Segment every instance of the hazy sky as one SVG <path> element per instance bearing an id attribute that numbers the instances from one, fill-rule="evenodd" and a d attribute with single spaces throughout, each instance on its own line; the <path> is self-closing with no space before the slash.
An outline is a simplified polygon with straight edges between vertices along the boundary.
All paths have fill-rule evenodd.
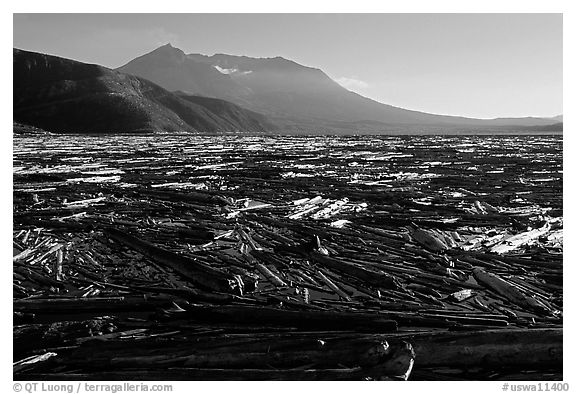
<path id="1" fill-rule="evenodd" d="M 427 112 L 485 118 L 515 116 L 552 116 L 562 113 L 562 14 L 14 14 L 14 47 L 52 54 L 81 61 L 96 63 L 113 68 L 168 42 L 188 53 L 222 53 L 260 57 L 282 56 L 307 66 L 319 68 L 347 88 L 384 103 Z"/>

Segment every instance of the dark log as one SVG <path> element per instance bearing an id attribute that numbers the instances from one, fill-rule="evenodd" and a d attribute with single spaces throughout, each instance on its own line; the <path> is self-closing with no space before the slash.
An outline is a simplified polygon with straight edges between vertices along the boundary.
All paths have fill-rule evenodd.
<path id="1" fill-rule="evenodd" d="M 67 381 L 71 380 L 94 381 L 216 381 L 338 381 L 343 380 L 347 381 L 362 380 L 388 380 L 386 376 L 371 377 L 377 375 L 378 371 L 364 370 L 359 367 L 356 368 L 324 369 L 290 369 L 286 370 L 268 369 L 206 369 L 184 368 L 173 368 L 165 370 L 148 369 L 119 371 L 106 371 L 87 373 L 70 372 L 46 373 L 14 373 L 14 380 L 21 381 Z"/>
<path id="2" fill-rule="evenodd" d="M 518 288 L 504 280 L 495 274 L 489 273 L 480 268 L 474 268 L 473 274 L 477 281 L 483 284 L 490 289 L 503 296 L 514 304 L 535 312 L 542 314 L 549 314 L 550 310 L 535 299 L 521 292 Z"/>
<path id="3" fill-rule="evenodd" d="M 49 277 L 41 274 L 37 272 L 33 269 L 26 267 L 18 266 L 13 267 L 13 271 L 28 278 L 33 281 L 43 285 L 56 287 L 57 288 L 66 288 L 65 284 Z"/>
<path id="4" fill-rule="evenodd" d="M 219 195 L 215 194 L 195 192 L 193 191 L 188 191 L 185 193 L 166 191 L 140 190 L 140 193 L 146 195 L 156 198 L 161 199 L 167 199 L 165 200 L 180 202 L 192 201 L 207 204 L 212 204 L 216 205 L 225 206 L 231 203 L 223 197 Z"/>
<path id="5" fill-rule="evenodd" d="M 214 292 L 210 293 L 190 288 L 177 288 L 153 286 L 128 285 L 118 285 L 102 282 L 93 282 L 99 286 L 127 290 L 134 290 L 146 293 L 170 294 L 189 301 L 198 302 L 207 302 L 217 304 L 228 304 L 234 302 L 254 303 L 254 300 L 232 294 Z"/>
<path id="6" fill-rule="evenodd" d="M 242 295 L 242 285 L 240 278 L 209 266 L 191 258 L 186 257 L 156 246 L 149 242 L 140 239 L 134 236 L 112 228 L 107 228 L 106 233 L 114 240 L 134 249 L 158 263 L 170 267 L 183 276 L 196 286 L 200 288 L 215 291 Z"/>
<path id="7" fill-rule="evenodd" d="M 417 227 L 411 229 L 411 234 L 414 239 L 422 246 L 427 249 L 433 252 L 442 252 L 449 249 L 445 242 L 438 237 L 430 231 Z"/>
<path id="8" fill-rule="evenodd" d="M 149 359 L 142 357 L 138 359 L 129 360 L 129 368 L 124 370 L 120 359 L 108 359 L 112 368 L 108 369 L 97 368 L 91 372 L 80 373 L 76 372 L 69 373 L 63 372 L 52 374 L 39 374 L 31 372 L 15 375 L 15 379 L 20 380 L 43 377 L 49 380 L 53 377 L 63 381 L 71 378 L 89 380 L 99 379 L 116 380 L 123 380 L 130 379 L 140 376 L 139 371 L 148 371 L 148 375 L 142 376 L 143 380 L 274 380 L 364 380 L 368 379 L 383 380 L 407 380 L 410 374 L 414 363 L 414 353 L 412 347 L 406 343 L 401 343 L 392 350 L 382 346 L 378 349 L 358 352 L 360 359 L 354 360 L 357 355 L 350 356 L 350 348 L 346 351 L 340 351 L 333 355 L 325 354 L 325 356 L 343 357 L 344 365 L 347 360 L 354 364 L 360 362 L 366 366 L 313 369 L 304 365 L 300 368 L 286 369 L 254 368 L 248 367 L 253 364 L 260 365 L 271 359 L 276 359 L 282 364 L 282 355 L 270 355 L 262 354 L 246 358 L 246 367 L 228 368 L 178 368 L 170 367 L 174 362 L 163 366 L 161 358 Z M 313 360 L 317 358 L 325 365 L 337 363 L 339 359 L 334 359 L 329 363 L 322 360 L 321 355 L 312 353 L 310 355 L 302 354 L 299 362 L 305 361 L 308 357 Z M 207 364 L 201 356 L 187 360 L 192 363 Z M 67 366 L 65 359 L 61 359 L 56 361 L 60 371 Z M 231 358 L 241 363 L 240 358 L 230 354 Z M 227 364 L 226 358 L 215 364 Z M 77 371 L 80 365 L 69 365 Z M 217 359 L 207 353 L 206 358 Z M 297 359 L 292 359 L 288 364 L 293 363 Z M 170 354 L 163 356 L 169 360 Z"/>
<path id="9" fill-rule="evenodd" d="M 323 266 L 358 279 L 363 281 L 371 285 L 384 288 L 396 289 L 400 289 L 401 287 L 397 280 L 394 277 L 382 272 L 368 270 L 335 258 L 322 255 L 316 252 L 312 252 L 310 255 L 311 260 Z"/>
<path id="10" fill-rule="evenodd" d="M 99 335 L 111 332 L 115 330 L 114 319 L 107 317 L 102 318 L 78 321 L 64 321 L 47 324 L 31 324 L 14 326 L 13 333 L 14 357 L 21 358 L 28 354 L 31 350 L 59 346 L 63 344 L 65 340 L 72 338 Z"/>
<path id="11" fill-rule="evenodd" d="M 185 312 L 174 313 L 168 317 L 174 319 L 188 319 L 206 322 L 221 322 L 246 325 L 259 325 L 293 327 L 301 329 L 316 330 L 337 330 L 352 329 L 364 332 L 382 332 L 395 331 L 397 327 L 396 321 L 384 318 L 380 315 L 373 313 L 306 311 L 295 311 L 266 307 L 239 306 L 222 306 L 218 307 L 208 306 L 187 306 Z"/>
<path id="12" fill-rule="evenodd" d="M 141 340 L 137 351 L 131 347 L 120 347 L 120 341 L 113 342 L 112 348 L 106 343 L 87 342 L 75 350 L 60 362 L 64 365 L 74 365 L 85 369 L 100 368 L 161 368 L 178 367 L 201 368 L 295 368 L 312 364 L 316 368 L 335 368 L 342 364 L 351 367 L 372 367 L 387 361 L 403 349 L 401 344 L 391 348 L 385 340 L 369 339 L 339 339 L 323 340 L 311 338 L 284 338 L 264 340 L 228 340 L 223 336 L 213 343 L 175 341 L 171 342 L 156 343 L 152 346 L 147 346 L 149 341 Z M 89 359 L 84 356 L 90 354 Z"/>
<path id="13" fill-rule="evenodd" d="M 496 326 L 508 326 L 509 324 L 504 316 L 497 318 L 476 317 L 470 316 L 462 316 L 447 314 L 437 313 L 429 314 L 427 313 L 422 315 L 424 316 L 434 318 L 444 319 L 449 321 L 453 321 L 459 323 L 473 325 Z"/>
<path id="14" fill-rule="evenodd" d="M 13 301 L 13 311 L 20 312 L 40 314 L 79 313 L 79 314 L 88 312 L 95 313 L 121 311 L 146 311 L 155 310 L 160 307 L 172 305 L 174 298 L 165 296 L 153 296 L 145 295 L 143 296 L 130 296 L 126 297 L 122 296 L 112 297 L 84 297 L 66 298 L 62 297 L 46 298 L 32 298 L 16 300 Z"/>
<path id="15" fill-rule="evenodd" d="M 555 328 L 546 329 L 505 329 L 480 331 L 428 333 L 400 337 L 404 340 L 412 343 L 416 354 L 415 368 L 438 366 L 451 366 L 462 368 L 479 366 L 484 367 L 529 367 L 537 369 L 562 366 L 563 356 L 563 330 Z M 389 343 L 394 344 L 393 339 L 389 337 Z"/>

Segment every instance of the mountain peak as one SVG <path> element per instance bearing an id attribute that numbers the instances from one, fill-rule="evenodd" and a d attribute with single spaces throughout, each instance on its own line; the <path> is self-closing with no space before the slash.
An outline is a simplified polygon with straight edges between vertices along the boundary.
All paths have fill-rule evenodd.
<path id="1" fill-rule="evenodd" d="M 171 43 L 168 43 L 157 48 L 134 59 L 118 69 L 120 72 L 124 68 L 131 64 L 139 66 L 146 66 L 150 59 L 154 62 L 156 66 L 160 64 L 173 63 L 181 63 L 185 60 L 186 54 L 180 49 L 176 48 L 171 45 Z"/>
<path id="2" fill-rule="evenodd" d="M 172 45 L 171 43 L 167 43 L 167 44 L 161 46 L 157 48 L 151 52 L 149 53 L 160 52 L 172 52 L 184 54 L 184 52 L 180 49 L 173 46 Z"/>

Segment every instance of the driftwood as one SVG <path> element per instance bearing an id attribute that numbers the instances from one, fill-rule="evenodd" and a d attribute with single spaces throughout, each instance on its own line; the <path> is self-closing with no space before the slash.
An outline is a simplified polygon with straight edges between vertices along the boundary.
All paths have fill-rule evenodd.
<path id="1" fill-rule="evenodd" d="M 95 319 L 76 321 L 60 321 L 48 324 L 38 324 L 16 325 L 13 329 L 14 357 L 19 359 L 24 357 L 30 350 L 62 346 L 66 340 L 79 337 L 86 337 L 105 334 L 115 331 L 114 319 L 110 318 L 99 318 Z"/>
<path id="2" fill-rule="evenodd" d="M 64 283 L 41 274 L 35 271 L 34 269 L 26 267 L 16 266 L 14 268 L 14 272 L 24 276 L 31 280 L 43 285 L 56 287 L 57 288 L 64 288 L 65 284 Z"/>
<path id="3" fill-rule="evenodd" d="M 268 280 L 276 286 L 283 287 L 281 286 L 286 286 L 286 283 L 276 275 L 269 270 L 265 265 L 258 263 L 255 265 L 258 271 Z"/>
<path id="4" fill-rule="evenodd" d="M 222 380 L 232 379 L 243 380 L 292 380 L 341 379 L 349 380 L 368 379 L 384 379 L 407 380 L 414 364 L 414 352 L 409 344 L 403 342 L 391 348 L 386 342 L 363 340 L 341 340 L 339 341 L 314 341 L 309 344 L 291 341 L 280 346 L 285 349 L 273 350 L 262 349 L 262 353 L 247 353 L 245 349 L 251 349 L 251 344 L 235 347 L 236 351 L 214 348 L 205 351 L 183 350 L 181 345 L 171 351 L 170 345 L 164 347 L 161 354 L 153 348 L 147 352 L 140 349 L 132 357 L 123 349 L 120 354 L 108 354 L 114 350 L 107 350 L 106 342 L 99 346 L 92 342 L 87 342 L 75 350 L 68 356 L 58 356 L 55 362 L 60 368 L 69 364 L 97 371 L 108 366 L 111 370 L 122 371 L 129 377 L 133 376 L 133 370 L 161 370 L 174 379 L 178 370 L 180 373 L 189 372 L 180 379 L 209 380 L 217 379 Z M 106 376 L 101 372 L 93 372 L 85 377 L 90 380 L 98 376 Z M 216 378 L 215 372 L 222 372 L 222 377 Z M 85 357 L 86 352 L 90 352 L 90 358 Z M 269 377 L 265 375 L 264 371 L 270 371 Z"/>
<path id="5" fill-rule="evenodd" d="M 37 365 L 41 363 L 45 362 L 58 354 L 52 352 L 48 352 L 40 355 L 32 356 L 26 358 L 18 361 L 14 363 L 13 368 L 13 372 L 16 374 L 24 371 L 28 369 L 33 369 Z"/>
<path id="6" fill-rule="evenodd" d="M 185 341 L 180 340 L 159 342 L 152 339 L 141 339 L 139 348 L 133 349 L 124 347 L 121 340 L 114 340 L 101 341 L 101 336 L 86 342 L 62 358 L 60 364 L 72 364 L 89 368 L 111 367 L 120 368 L 129 368 L 133 367 L 146 368 L 155 366 L 163 368 L 181 367 L 206 368 L 293 368 L 309 365 L 325 368 L 335 367 L 339 365 L 369 367 L 384 363 L 403 351 L 405 345 L 401 343 L 392 347 L 383 339 L 358 339 L 350 338 L 322 340 L 308 336 L 300 338 L 281 337 L 277 339 L 237 338 L 212 338 L 207 340 Z M 92 355 L 86 359 L 85 354 Z"/>
<path id="7" fill-rule="evenodd" d="M 218 307 L 204 306 L 187 306 L 185 312 L 177 312 L 169 317 L 173 319 L 189 319 L 206 322 L 224 322 L 232 324 L 294 327 L 309 330 L 343 330 L 354 329 L 363 332 L 379 332 L 396 331 L 397 325 L 395 321 L 381 317 L 377 314 L 369 313 L 339 312 L 305 311 L 293 311 L 267 307 L 239 306 L 222 306 Z"/>
<path id="8" fill-rule="evenodd" d="M 421 228 L 414 228 L 411 233 L 412 237 L 420 244 L 427 249 L 433 252 L 440 252 L 444 251 L 448 249 L 448 247 L 444 241 L 429 231 L 425 230 Z"/>
<path id="9" fill-rule="evenodd" d="M 109 228 L 107 231 L 111 238 L 135 249 L 159 263 L 170 267 L 185 277 L 199 287 L 214 291 L 242 294 L 242 284 L 238 282 L 238 278 L 215 269 L 198 262 L 193 259 L 182 256 L 175 253 L 158 247 L 150 243 L 115 229 Z"/>
<path id="10" fill-rule="evenodd" d="M 322 369 L 289 369 L 285 370 L 263 369 L 210 369 L 176 368 L 164 370 L 133 370 L 117 372 L 69 373 L 52 373 L 48 374 L 30 373 L 23 375 L 14 374 L 16 379 L 22 381 L 52 381 L 80 380 L 91 381 L 117 380 L 144 381 L 148 380 L 161 381 L 283 381 L 326 381 L 349 380 L 406 380 L 404 379 L 391 379 L 377 369 L 367 370 L 358 367 L 356 368 Z"/>
<path id="11" fill-rule="evenodd" d="M 551 311 L 535 299 L 523 293 L 516 287 L 494 274 L 485 271 L 479 268 L 473 270 L 474 278 L 485 285 L 492 290 L 505 297 L 515 304 L 527 309 L 540 313 L 547 314 Z"/>
<path id="12" fill-rule="evenodd" d="M 123 296 L 111 297 L 67 298 L 33 298 L 18 300 L 14 300 L 13 305 L 14 312 L 26 312 L 38 314 L 56 314 L 65 313 L 70 314 L 93 313 L 97 313 L 117 311 L 146 311 L 155 310 L 162 306 L 168 306 L 172 304 L 174 298 L 158 296 L 137 296 L 121 297 Z"/>
<path id="13" fill-rule="evenodd" d="M 331 289 L 343 299 L 347 301 L 351 301 L 351 298 L 345 293 L 320 271 L 318 271 L 318 275 L 323 282 Z"/>
<path id="14" fill-rule="evenodd" d="M 464 137 L 332 138 L 329 145 L 323 138 L 220 136 L 218 141 L 206 136 L 127 137 L 119 145 L 117 139 L 49 135 L 14 137 L 13 277 L 15 362 L 41 356 L 17 372 L 18 378 L 39 377 L 131 378 L 216 379 L 354 379 L 383 378 L 382 372 L 368 373 L 386 341 L 390 350 L 401 348 L 402 341 L 415 345 L 415 376 L 434 378 L 494 379 L 535 370 L 526 377 L 561 375 L 561 364 L 550 356 L 558 352 L 563 304 L 562 141 L 554 137 Z M 97 320 L 104 314 L 112 319 L 114 328 L 88 330 L 74 323 L 83 319 Z M 412 358 L 407 351 L 396 373 L 386 367 L 387 379 L 407 375 Z M 57 353 L 42 362 L 41 355 Z"/>
<path id="15" fill-rule="evenodd" d="M 221 196 L 214 194 L 203 193 L 197 192 L 189 192 L 183 193 L 163 191 L 158 191 L 146 190 L 144 193 L 152 197 L 162 199 L 166 199 L 172 201 L 192 201 L 200 203 L 209 204 L 222 205 L 224 206 L 229 204 L 229 201 Z"/>
<path id="16" fill-rule="evenodd" d="M 514 329 L 475 331 L 469 332 L 432 333 L 419 334 L 411 336 L 402 336 L 403 340 L 409 341 L 413 344 L 416 355 L 415 367 L 451 366 L 464 368 L 471 367 L 484 367 L 545 368 L 561 366 L 563 357 L 563 329 L 550 328 L 552 329 Z M 389 338 L 390 343 L 394 341 Z"/>
<path id="17" fill-rule="evenodd" d="M 309 255 L 313 261 L 323 266 L 337 271 L 366 282 L 374 286 L 393 289 L 398 289 L 400 286 L 396 280 L 389 275 L 382 272 L 371 271 L 340 260 L 313 252 Z"/>
<path id="18" fill-rule="evenodd" d="M 118 289 L 130 291 L 136 291 L 149 294 L 166 294 L 173 295 L 185 300 L 195 302 L 206 302 L 216 304 L 226 304 L 234 302 L 239 302 L 254 303 L 254 300 L 248 299 L 247 298 L 226 293 L 206 292 L 199 290 L 187 288 L 178 288 L 154 286 L 127 285 L 118 285 L 102 282 L 95 281 L 94 283 L 102 287 L 106 287 L 114 289 Z"/>

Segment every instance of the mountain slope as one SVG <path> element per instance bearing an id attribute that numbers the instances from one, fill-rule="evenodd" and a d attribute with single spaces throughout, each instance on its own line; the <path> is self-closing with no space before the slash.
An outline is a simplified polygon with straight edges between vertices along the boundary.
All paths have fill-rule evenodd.
<path id="1" fill-rule="evenodd" d="M 14 73 L 14 121 L 56 132 L 100 133 L 161 132 L 235 132 L 239 130 L 247 132 L 266 132 L 271 126 L 262 115 L 252 113 L 229 103 L 216 108 L 189 100 L 172 93 L 149 81 L 135 76 L 128 75 L 99 66 L 43 54 L 13 49 Z"/>
<path id="2" fill-rule="evenodd" d="M 350 131 L 369 122 L 380 122 L 386 125 L 463 126 L 493 127 L 514 125 L 521 126 L 546 125 L 557 122 L 557 120 L 534 118 L 499 119 L 487 120 L 429 114 L 400 108 L 380 103 L 347 90 L 331 79 L 322 70 L 304 66 L 281 57 L 269 58 L 256 58 L 218 54 L 211 56 L 196 54 L 187 54 L 168 44 L 136 59 L 119 68 L 120 71 L 150 79 L 169 90 L 181 90 L 210 97 L 225 99 L 252 110 L 266 115 L 285 128 L 303 128 L 328 127 L 335 122 L 342 124 L 347 123 Z"/>
<path id="3" fill-rule="evenodd" d="M 128 65 L 118 68 L 117 71 L 128 73 L 150 80 L 170 91 L 180 91 L 187 94 L 221 98 L 234 97 L 250 94 L 248 90 L 238 85 L 227 75 L 220 72 L 210 65 L 204 63 L 188 61 L 187 57 L 184 52 L 167 44 L 147 54 L 132 60 Z M 194 78 L 188 77 L 194 74 Z"/>
<path id="4" fill-rule="evenodd" d="M 233 130 L 241 125 L 246 130 L 257 130 L 261 129 L 271 131 L 275 130 L 276 126 L 267 119 L 264 115 L 248 110 L 224 100 L 219 99 L 193 95 L 188 95 L 181 92 L 175 92 L 180 98 L 188 102 L 204 108 L 213 114 L 218 114 L 219 121 L 227 123 L 230 129 Z M 244 130 L 237 130 L 241 132 Z"/>

